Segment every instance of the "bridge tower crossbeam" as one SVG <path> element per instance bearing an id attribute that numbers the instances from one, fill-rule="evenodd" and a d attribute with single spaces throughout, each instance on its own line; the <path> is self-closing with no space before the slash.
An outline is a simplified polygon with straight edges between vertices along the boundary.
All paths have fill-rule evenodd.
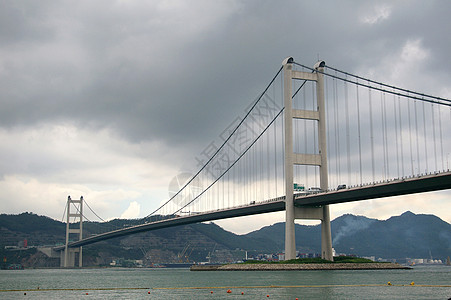
<path id="1" fill-rule="evenodd" d="M 283 62 L 284 101 L 285 127 L 285 165 L 286 219 L 285 242 L 285 259 L 287 260 L 296 258 L 295 233 L 295 219 L 317 219 L 321 220 L 322 259 L 333 260 L 331 234 L 329 206 L 325 205 L 321 207 L 294 207 L 294 186 L 293 171 L 294 165 L 308 165 L 319 166 L 320 174 L 320 186 L 321 190 L 328 190 L 327 152 L 326 129 L 324 90 L 324 81 L 323 74 L 325 62 L 321 61 L 315 64 L 314 68 L 317 72 L 309 73 L 293 70 L 293 57 L 288 57 Z M 293 119 L 301 119 L 314 120 L 318 122 L 318 154 L 306 154 L 294 153 L 293 146 Z M 316 81 L 317 111 L 293 109 L 292 96 L 292 79 L 311 81 Z"/>

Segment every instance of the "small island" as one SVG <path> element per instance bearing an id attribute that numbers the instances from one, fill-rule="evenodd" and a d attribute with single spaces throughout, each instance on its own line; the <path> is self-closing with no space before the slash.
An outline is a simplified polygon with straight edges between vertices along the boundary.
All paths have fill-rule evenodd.
<path id="1" fill-rule="evenodd" d="M 190 267 L 190 271 L 255 271 L 300 270 L 356 270 L 397 269 L 411 269 L 410 267 L 399 265 L 401 264 L 386 262 L 374 262 L 368 259 L 344 256 L 338 256 L 340 257 L 335 257 L 333 262 L 319 258 L 303 258 L 284 261 L 272 262 L 265 261 L 251 260 L 241 263 L 218 265 L 194 265 Z"/>

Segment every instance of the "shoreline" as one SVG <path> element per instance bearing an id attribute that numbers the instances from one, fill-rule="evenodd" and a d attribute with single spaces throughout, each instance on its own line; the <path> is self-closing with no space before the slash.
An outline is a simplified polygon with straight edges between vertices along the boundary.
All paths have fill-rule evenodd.
<path id="1" fill-rule="evenodd" d="M 399 269 L 411 269 L 413 268 L 393 263 L 322 263 L 316 263 L 312 264 L 239 264 L 217 265 L 194 265 L 190 267 L 190 271 L 275 271 L 298 270 L 376 270 Z"/>

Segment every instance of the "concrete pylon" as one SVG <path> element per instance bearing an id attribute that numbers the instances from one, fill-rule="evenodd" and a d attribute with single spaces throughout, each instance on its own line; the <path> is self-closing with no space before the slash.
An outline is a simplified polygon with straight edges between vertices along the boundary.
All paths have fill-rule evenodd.
<path id="1" fill-rule="evenodd" d="M 321 220 L 322 247 L 322 258 L 333 261 L 329 208 L 328 205 L 321 207 L 312 207 L 302 208 L 294 206 L 294 188 L 293 169 L 294 165 L 310 165 L 319 166 L 320 174 L 320 187 L 323 191 L 328 189 L 327 160 L 326 122 L 325 113 L 324 86 L 323 74 L 325 62 L 321 61 L 315 64 L 313 73 L 302 72 L 293 70 L 293 65 L 294 61 L 292 57 L 288 57 L 283 62 L 284 97 L 285 153 L 285 172 L 286 218 L 285 241 L 285 259 L 287 260 L 296 258 L 295 233 L 295 219 L 317 219 Z M 304 154 L 294 153 L 293 148 L 293 119 L 301 119 L 316 120 L 318 124 L 318 154 Z M 292 98 L 292 79 L 298 79 L 312 81 L 316 81 L 317 111 L 293 109 Z"/>
<path id="2" fill-rule="evenodd" d="M 75 253 L 79 253 L 78 258 L 78 267 L 82 267 L 82 247 L 70 248 L 68 247 L 70 234 L 74 233 L 79 235 L 78 236 L 79 241 L 82 239 L 83 225 L 83 196 L 80 197 L 80 200 L 74 200 L 68 195 L 66 211 L 67 209 L 66 230 L 66 234 L 65 247 L 63 251 L 61 251 L 61 255 L 60 259 L 61 263 L 61 267 L 70 268 L 75 267 Z M 70 218 L 72 217 L 78 218 L 79 224 L 79 228 L 70 228 Z M 74 205 L 78 205 L 77 212 L 72 214 L 70 210 L 72 206 L 77 207 Z"/>
<path id="3" fill-rule="evenodd" d="M 285 145 L 285 193 L 286 197 L 285 204 L 286 212 L 285 245 L 285 259 L 287 260 L 296 258 L 295 235 L 294 212 L 295 208 L 293 198 L 294 189 L 293 182 L 293 137 L 292 92 L 292 68 L 293 58 L 288 56 L 283 62 L 284 103 L 284 124 L 285 131 L 284 135 Z"/>

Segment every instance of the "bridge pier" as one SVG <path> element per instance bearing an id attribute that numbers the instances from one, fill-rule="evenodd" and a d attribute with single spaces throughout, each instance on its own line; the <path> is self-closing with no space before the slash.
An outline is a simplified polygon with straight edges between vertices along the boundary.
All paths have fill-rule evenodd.
<path id="1" fill-rule="evenodd" d="M 321 254 L 322 258 L 330 261 L 334 261 L 333 260 L 332 239 L 331 234 L 330 213 L 329 210 L 329 205 L 326 205 L 322 207 L 323 214 L 323 218 L 321 221 L 321 246 L 322 250 Z"/>
<path id="2" fill-rule="evenodd" d="M 285 260 L 296 259 L 295 232 L 295 219 L 317 219 L 321 220 L 321 233 L 322 237 L 321 254 L 323 259 L 333 261 L 329 206 L 328 205 L 318 208 L 313 207 L 309 208 L 299 208 L 294 206 L 294 188 L 293 169 L 294 165 L 308 165 L 319 166 L 320 180 L 320 188 L 323 190 L 328 190 L 326 125 L 324 91 L 324 80 L 322 72 L 324 71 L 325 62 L 321 61 L 315 64 L 314 68 L 317 72 L 311 73 L 302 72 L 293 70 L 293 57 L 288 57 L 283 62 L 283 69 L 284 73 L 283 82 L 284 107 L 285 143 L 285 196 L 286 218 L 285 241 Z M 317 121 L 318 127 L 318 154 L 302 154 L 294 153 L 293 149 L 293 119 L 305 119 Z M 317 110 L 313 111 L 293 109 L 292 96 L 292 79 L 316 81 Z"/>
<path id="3" fill-rule="evenodd" d="M 294 219 L 313 220 L 321 220 L 321 258 L 328 260 L 333 261 L 332 245 L 330 221 L 329 205 L 325 205 L 321 207 L 294 207 L 294 217 L 291 222 L 286 221 L 287 225 L 289 223 L 293 225 L 293 230 L 294 228 Z M 296 253 L 294 252 L 294 259 Z M 288 259 L 293 259 L 291 258 L 285 258 Z M 294 230 L 293 234 L 294 236 Z"/>
<path id="4" fill-rule="evenodd" d="M 75 266 L 76 257 L 76 253 L 78 253 L 79 264 L 78 267 L 82 267 L 82 262 L 81 264 L 82 256 L 81 247 L 77 248 L 69 248 L 65 250 L 60 251 L 60 267 L 69 268 L 74 268 Z"/>

